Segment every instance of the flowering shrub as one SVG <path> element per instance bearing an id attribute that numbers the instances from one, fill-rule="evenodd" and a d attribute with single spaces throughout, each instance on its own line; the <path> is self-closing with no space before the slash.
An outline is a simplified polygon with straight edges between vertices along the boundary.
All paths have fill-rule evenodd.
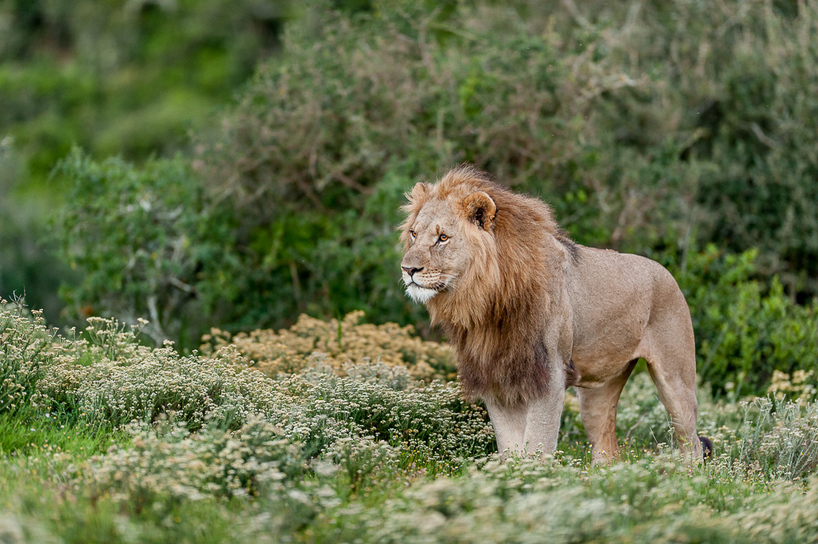
<path id="1" fill-rule="evenodd" d="M 89 346 L 84 342 L 67 342 L 62 345 L 51 369 L 38 383 L 37 387 L 40 394 L 54 404 L 75 410 L 91 421 L 117 426 L 136 420 L 153 420 L 163 413 L 174 411 L 194 428 L 201 426 L 207 417 L 215 417 L 234 426 L 241 425 L 250 413 L 260 411 L 259 400 L 264 398 L 265 378 L 247 367 L 247 363 L 235 350 L 225 349 L 212 359 L 193 354 L 182 358 L 169 344 L 159 348 L 148 348 L 139 344 L 133 331 L 124 329 L 116 320 L 91 319 L 87 331 L 96 344 Z M 83 360 L 90 360 L 90 365 L 78 364 Z"/>
<path id="2" fill-rule="evenodd" d="M 75 454 L 44 446 L 34 455 L 0 458 L 0 489 L 0 507 L 10 512 L 0 520 L 0 537 L 46 541 L 50 535 L 75 534 L 74 541 L 194 541 L 196 536 L 221 526 L 216 541 L 433 542 L 508 541 L 708 541 L 799 542 L 816 540 L 818 402 L 760 399 L 741 405 L 716 401 L 700 390 L 700 430 L 715 439 L 716 454 L 707 464 L 686 465 L 669 446 L 669 421 L 647 373 L 637 371 L 623 391 L 618 420 L 619 436 L 628 440 L 620 462 L 599 466 L 591 465 L 573 393 L 566 396 L 561 451 L 541 459 L 513 457 L 502 463 L 494 453 L 494 436 L 484 408 L 464 401 L 457 383 L 416 378 L 408 361 L 345 362 L 319 353 L 307 356 L 299 373 L 274 372 L 274 379 L 251 367 L 235 344 L 215 340 L 210 354 L 179 355 L 170 344 L 154 349 L 138 344 L 139 327 L 125 327 L 113 320 L 91 319 L 81 338 L 52 337 L 36 314 L 32 320 L 3 308 L 3 363 L 20 361 L 21 372 L 4 366 L 11 383 L 24 383 L 30 393 L 18 398 L 32 406 L 60 406 L 81 421 L 98 423 L 97 433 L 119 425 L 128 435 L 104 454 Z M 39 341 L 37 372 L 28 374 L 26 345 Z M 47 514 L 16 505 L 54 504 Z"/>
<path id="3" fill-rule="evenodd" d="M 52 356 L 48 351 L 56 333 L 47 329 L 41 311 L 32 311 L 30 317 L 24 315 L 21 306 L 16 308 L 5 300 L 0 299 L 0 413 L 15 411 L 31 402 L 36 392 L 35 387 L 37 382 L 45 373 L 45 368 L 50 364 Z"/>
<path id="4" fill-rule="evenodd" d="M 788 401 L 765 398 L 758 398 L 748 402 L 742 403 L 745 409 L 744 421 L 738 432 L 737 440 L 732 443 L 733 455 L 738 462 L 753 469 L 787 479 L 800 480 L 813 473 L 818 465 L 818 402 L 804 403 L 799 400 Z"/>
<path id="5" fill-rule="evenodd" d="M 154 422 L 168 413 L 194 430 L 208 424 L 237 429 L 256 416 L 278 425 L 288 439 L 301 443 L 306 457 L 327 455 L 337 460 L 347 451 L 347 466 L 366 465 L 368 473 L 387 462 L 407 469 L 420 464 L 429 470 L 455 471 L 471 457 L 492 452 L 495 438 L 484 408 L 465 402 L 456 383 L 417 381 L 411 374 L 410 365 L 388 364 L 384 361 L 335 364 L 327 356 L 313 355 L 301 374 L 281 375 L 277 381 L 252 368 L 233 344 L 220 346 L 210 356 L 178 354 L 170 344 L 154 349 L 138 344 L 138 328 L 124 327 L 114 319 L 91 318 L 82 338 L 61 339 L 53 345 L 46 335 L 42 351 L 48 354 L 48 370 L 29 380 L 30 372 L 11 372 L 11 383 L 25 382 L 43 406 L 71 412 L 81 419 L 100 426 L 118 427 L 135 422 Z M 22 319 L 14 322 L 25 338 L 35 338 L 43 324 Z"/>
<path id="6" fill-rule="evenodd" d="M 375 486 L 387 479 L 400 462 L 400 451 L 383 441 L 376 441 L 369 437 L 364 437 L 359 439 L 347 438 L 339 439 L 327 448 L 323 457 L 329 464 L 323 465 L 325 473 L 339 471 L 341 477 L 336 485 L 339 492 L 355 492 L 370 486 Z"/>
<path id="7" fill-rule="evenodd" d="M 816 388 L 814 384 L 814 371 L 797 370 L 790 374 L 778 370 L 774 370 L 770 386 L 768 388 L 767 393 L 772 395 L 778 400 L 783 400 L 784 398 L 801 399 L 805 401 L 810 401 L 815 399 L 816 393 Z"/>
<path id="8" fill-rule="evenodd" d="M 289 441 L 281 429 L 263 420 L 256 419 L 249 422 L 233 433 L 213 426 L 205 426 L 197 433 L 190 433 L 183 422 L 164 422 L 155 427 L 138 424 L 130 425 L 129 429 L 133 436 L 132 444 L 127 447 L 112 447 L 107 454 L 91 458 L 86 473 L 94 494 L 111 493 L 114 499 L 134 501 L 141 505 L 149 505 L 157 499 L 176 501 L 226 497 L 257 496 L 261 494 L 282 493 L 289 487 L 294 487 L 307 468 L 300 444 Z"/>
<path id="9" fill-rule="evenodd" d="M 402 451 L 402 464 L 406 467 L 416 463 L 425 465 L 435 470 L 455 470 L 464 464 L 468 458 L 488 454 L 496 449 L 493 431 L 484 408 L 465 402 L 457 384 L 436 382 L 404 391 L 397 391 L 386 384 L 369 379 L 365 381 L 354 377 L 341 377 L 315 370 L 300 376 L 293 376 L 282 383 L 278 396 L 284 390 L 291 403 L 271 402 L 269 414 L 272 420 L 280 423 L 287 431 L 319 452 L 340 438 L 370 437 L 378 441 L 384 441 Z"/>
<path id="10" fill-rule="evenodd" d="M 413 335 L 414 329 L 410 326 L 402 327 L 394 323 L 375 325 L 358 323 L 364 314 L 360 310 L 348 314 L 341 320 L 325 321 L 302 315 L 292 327 L 276 332 L 272 330 L 256 330 L 249 333 L 239 333 L 231 338 L 229 333 L 216 329 L 203 337 L 202 351 L 207 354 L 231 342 L 245 356 L 254 361 L 261 370 L 272 377 L 282 373 L 298 373 L 314 363 L 314 352 L 322 353 L 321 363 L 342 374 L 346 362 L 376 361 L 406 367 L 414 377 L 427 379 L 436 378 L 453 379 L 456 373 L 451 349 L 448 345 L 422 340 Z"/>

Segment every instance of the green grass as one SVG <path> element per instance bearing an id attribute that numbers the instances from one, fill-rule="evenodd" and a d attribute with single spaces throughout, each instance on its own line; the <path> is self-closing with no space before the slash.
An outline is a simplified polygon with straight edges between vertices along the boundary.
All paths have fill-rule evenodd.
<path id="1" fill-rule="evenodd" d="M 127 442 L 128 437 L 120 432 L 114 432 L 108 425 L 101 428 L 71 417 L 62 416 L 48 412 L 41 412 L 30 409 L 24 409 L 14 414 L 0 413 L 0 455 L 27 455 L 39 451 L 59 451 L 88 456 L 98 453 L 102 453 L 112 444 Z"/>

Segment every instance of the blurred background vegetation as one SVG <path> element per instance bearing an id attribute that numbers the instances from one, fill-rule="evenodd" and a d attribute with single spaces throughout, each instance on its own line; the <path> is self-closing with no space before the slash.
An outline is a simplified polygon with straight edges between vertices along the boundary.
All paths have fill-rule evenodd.
<path id="1" fill-rule="evenodd" d="M 65 202 L 69 190 L 63 177 L 52 174 L 55 164 L 77 145 L 94 158 L 118 155 L 139 164 L 151 157 L 169 157 L 188 148 L 189 132 L 204 129 L 217 109 L 230 100 L 236 89 L 253 73 L 256 63 L 280 49 L 280 34 L 288 12 L 286 4 L 250 0 L 226 1 L 169 0 L 165 1 L 115 0 L 101 3 L 94 0 L 0 0 L 0 294 L 27 291 L 30 304 L 44 308 L 50 321 L 59 321 L 62 304 L 57 295 L 58 286 L 82 283 L 85 270 L 73 271 L 55 251 L 50 232 L 54 216 Z"/>
<path id="2" fill-rule="evenodd" d="M 580 243 L 639 253 L 663 262 L 675 274 L 687 296 L 697 334 L 700 374 L 719 396 L 764 392 L 774 372 L 818 369 L 818 0 L 631 1 L 355 0 L 300 3 L 214 0 L 0 0 L 0 295 L 27 292 L 29 305 L 43 308 L 52 324 L 71 324 L 88 315 L 113 315 L 128 322 L 145 316 L 153 339 L 171 338 L 190 348 L 213 325 L 232 332 L 291 325 L 302 312 L 331 319 L 361 309 L 370 321 L 412 324 L 430 336 L 424 311 L 404 298 L 399 281 L 396 230 L 405 191 L 419 180 L 432 180 L 460 162 L 472 162 L 517 190 L 540 196 L 553 206 L 562 225 Z"/>

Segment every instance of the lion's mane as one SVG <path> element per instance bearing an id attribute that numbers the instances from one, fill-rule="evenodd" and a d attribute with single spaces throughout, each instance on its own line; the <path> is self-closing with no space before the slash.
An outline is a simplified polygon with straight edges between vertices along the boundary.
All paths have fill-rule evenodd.
<path id="1" fill-rule="evenodd" d="M 464 165 L 451 171 L 433 187 L 422 183 L 409 195 L 408 217 L 402 228 L 402 238 L 408 250 L 409 229 L 425 203 L 435 198 L 457 201 L 476 191 L 486 192 L 496 204 L 495 217 L 489 218 L 494 237 L 471 237 L 469 249 L 475 263 L 453 291 L 429 300 L 427 306 L 432 322 L 441 326 L 456 351 L 460 379 L 464 392 L 470 396 L 491 396 L 501 402 L 514 403 L 542 396 L 549 384 L 549 357 L 543 333 L 552 305 L 549 289 L 550 275 L 562 269 L 547 265 L 556 259 L 558 252 L 568 252 L 571 259 L 578 259 L 578 248 L 559 228 L 549 207 L 542 201 L 514 193 L 495 183 L 484 173 L 473 167 Z M 575 378 L 569 365 L 566 383 L 571 386 Z M 468 212 L 457 216 L 457 221 L 468 221 Z"/>

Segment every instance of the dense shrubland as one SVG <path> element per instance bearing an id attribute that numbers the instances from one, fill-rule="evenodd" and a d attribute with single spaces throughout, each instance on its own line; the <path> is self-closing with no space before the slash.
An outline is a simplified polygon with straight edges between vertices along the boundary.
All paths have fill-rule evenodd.
<path id="1" fill-rule="evenodd" d="M 441 346 L 420 341 L 393 325 L 358 324 L 356 315 L 341 321 L 343 335 L 327 336 L 339 324 L 303 319 L 291 330 L 237 337 L 235 345 L 220 330 L 208 338 L 204 354 L 181 355 L 170 345 L 148 348 L 138 342 L 144 322 L 132 328 L 110 319 L 91 318 L 84 329 L 62 337 L 46 327 L 40 315 L 6 303 L 0 304 L 0 362 L 5 373 L 0 396 L 13 402 L 0 405 L 0 483 L 0 533 L 7 542 L 63 542 L 197 541 L 438 542 L 469 541 L 627 541 L 674 542 L 683 537 L 697 541 L 801 542 L 815 538 L 818 405 L 811 390 L 737 403 L 713 401 L 706 390 L 700 390 L 700 429 L 717 443 L 715 457 L 707 465 L 689 466 L 672 454 L 669 422 L 646 372 L 637 370 L 623 396 L 618 423 L 625 461 L 609 466 L 592 466 L 572 393 L 567 396 L 559 451 L 544 461 L 513 458 L 501 465 L 484 408 L 464 401 L 455 382 L 435 380 L 427 368 L 448 368 L 449 355 Z M 276 365 L 255 364 L 240 352 L 276 353 Z M 307 341 L 334 349 L 334 355 L 303 357 Z M 794 384 L 778 376 L 782 394 Z M 292 356 L 291 370 L 280 360 Z"/>
<path id="2" fill-rule="evenodd" d="M 57 321 L 61 305 L 56 292 L 61 283 L 72 284 L 79 278 L 55 255 L 49 242 L 40 247 L 49 232 L 49 219 L 66 197 L 64 178 L 51 173 L 56 163 L 77 144 L 98 159 L 117 154 L 140 163 L 151 156 L 167 157 L 188 147 L 188 132 L 203 128 L 213 114 L 254 71 L 256 63 L 279 49 L 281 28 L 291 12 L 287 3 L 247 0 L 99 1 L 0 0 L 0 293 L 7 297 L 28 290 L 31 302 L 45 309 L 48 320 Z"/>
<path id="3" fill-rule="evenodd" d="M 667 2 L 314 2 L 299 11 L 269 10 L 257 2 L 85 2 L 0 2 L 0 293 L 59 284 L 71 329 L 48 328 L 41 312 L 28 312 L 22 299 L 0 303 L 0 538 L 10 542 L 240 542 L 701 541 L 802 542 L 816 540 L 818 444 L 818 311 L 817 126 L 818 3 L 765 1 Z M 501 464 L 484 406 L 461 397 L 450 348 L 429 330 L 424 311 L 403 298 L 396 271 L 400 256 L 395 231 L 405 190 L 462 161 L 473 162 L 513 188 L 543 197 L 577 242 L 646 254 L 670 268 L 688 298 L 697 338 L 701 434 L 714 438 L 715 457 L 705 465 L 688 466 L 675 457 L 669 423 L 644 366 L 639 366 L 623 394 L 617 424 L 625 460 L 609 466 L 592 466 L 573 390 L 566 395 L 559 450 L 544 461 L 512 458 Z M 39 251 L 31 241 L 46 230 L 54 254 Z M 239 87 L 213 125 L 202 120 Z M 280 47 L 241 88 L 258 58 Z"/>
<path id="4" fill-rule="evenodd" d="M 79 285 L 65 284 L 63 294 L 75 316 L 109 313 L 129 321 L 143 315 L 152 322 L 146 333 L 159 342 L 170 337 L 190 349 L 212 325 L 233 333 L 292 324 L 300 313 L 331 318 L 361 309 L 372 322 L 411 323 L 428 336 L 424 312 L 403 298 L 396 271 L 399 254 L 394 233 L 404 192 L 417 180 L 430 180 L 461 160 L 473 162 L 517 189 L 541 196 L 554 206 L 559 220 L 578 242 L 645 254 L 665 263 L 681 282 L 694 315 L 702 376 L 718 394 L 764 393 L 775 370 L 787 373 L 816 367 L 815 263 L 818 259 L 818 227 L 813 210 L 816 193 L 815 124 L 807 122 L 818 103 L 813 91 L 818 12 L 812 1 L 791 9 L 770 2 L 718 2 L 712 5 L 686 2 L 583 6 L 582 12 L 539 4 L 462 3 L 434 9 L 421 3 L 382 3 L 360 12 L 317 6 L 285 27 L 282 54 L 264 63 L 214 129 L 195 132 L 193 154 L 136 165 L 121 159 L 96 160 L 76 149 L 55 170 L 69 185 L 69 199 L 53 229 L 64 260 L 83 274 Z"/>

